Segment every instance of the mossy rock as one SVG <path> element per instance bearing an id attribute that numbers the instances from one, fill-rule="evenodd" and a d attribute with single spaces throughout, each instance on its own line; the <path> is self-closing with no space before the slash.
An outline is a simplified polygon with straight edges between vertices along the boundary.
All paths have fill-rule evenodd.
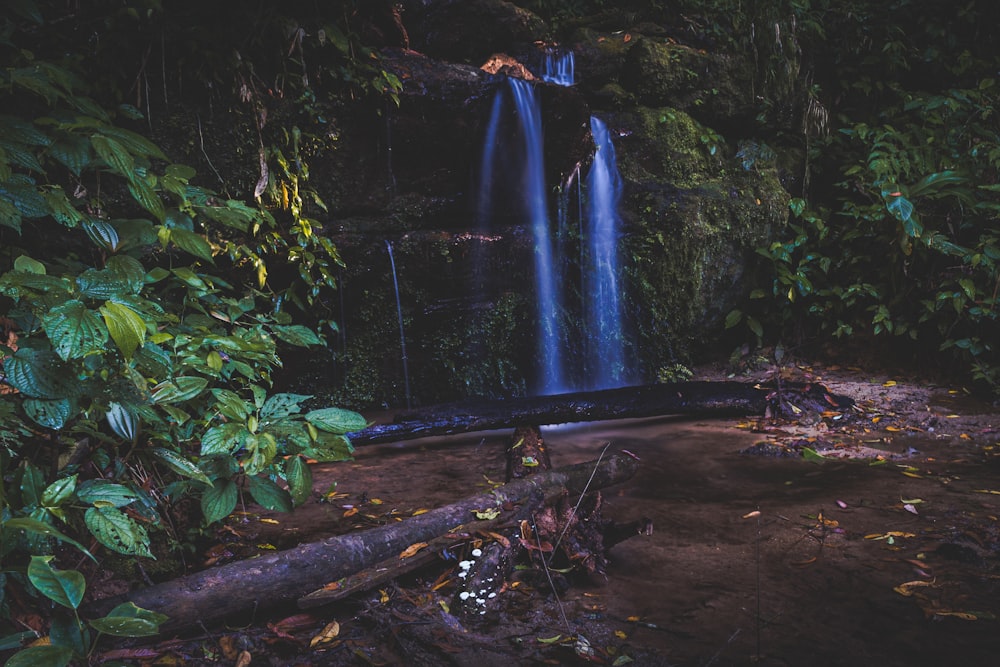
<path id="1" fill-rule="evenodd" d="M 720 333 L 725 315 L 744 293 L 743 276 L 748 259 L 787 223 L 789 196 L 780 183 L 774 167 L 758 163 L 748 171 L 722 137 L 678 109 L 660 107 L 613 115 L 610 120 L 625 136 L 617 144 L 620 168 L 627 183 L 622 212 L 626 219 L 625 242 L 628 260 L 630 305 L 648 372 L 684 356 L 684 350 L 702 346 Z"/>
<path id="2" fill-rule="evenodd" d="M 621 78 L 622 85 L 630 92 L 636 95 L 641 104 L 649 106 L 669 105 L 684 111 L 713 127 L 726 129 L 739 126 L 752 121 L 757 111 L 753 93 L 754 72 L 751 61 L 728 55 L 713 53 L 649 37 L 642 37 L 634 40 L 624 60 Z"/>

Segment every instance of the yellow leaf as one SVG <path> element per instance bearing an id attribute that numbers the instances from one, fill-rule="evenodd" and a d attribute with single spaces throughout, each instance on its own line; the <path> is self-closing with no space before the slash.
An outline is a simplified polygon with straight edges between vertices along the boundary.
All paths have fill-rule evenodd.
<path id="1" fill-rule="evenodd" d="M 400 553 L 399 558 L 404 559 L 411 557 L 419 551 L 424 548 L 428 546 L 428 542 L 419 542 L 414 544 L 413 544 L 406 549 Z"/>
<path id="2" fill-rule="evenodd" d="M 873 417 L 872 420 L 871 420 L 873 424 L 877 424 L 882 418 L 881 416 L 875 416 L 877 417 Z"/>
<path id="3" fill-rule="evenodd" d="M 379 505 L 384 504 L 382 500 L 378 498 L 371 498 L 370 497 L 369 502 L 374 505 Z"/>
<path id="4" fill-rule="evenodd" d="M 974 614 L 968 612 L 946 611 L 935 611 L 933 616 L 949 616 L 959 618 L 963 620 L 972 621 L 979 620 L 979 617 Z"/>
<path id="5" fill-rule="evenodd" d="M 920 479 L 922 476 L 916 473 L 909 471 L 902 471 L 902 474 L 909 477 L 914 478 Z"/>
<path id="6" fill-rule="evenodd" d="M 270 550 L 274 550 L 278 549 L 273 545 L 268 543 L 261 543 L 256 545 L 259 549 Z"/>
<path id="7" fill-rule="evenodd" d="M 888 426 L 887 425 L 886 430 L 892 432 L 899 432 L 903 429 L 893 426 Z"/>
<path id="8" fill-rule="evenodd" d="M 614 634 L 618 638 L 623 640 L 627 638 L 627 637 L 626 633 L 620 630 L 616 630 Z"/>
<path id="9" fill-rule="evenodd" d="M 351 507 L 344 512 L 343 516 L 346 518 L 346 517 L 350 517 L 356 515 L 359 511 L 357 507 Z"/>
<path id="10" fill-rule="evenodd" d="M 634 615 L 632 616 L 627 617 L 627 621 L 630 622 L 638 622 L 642 619 L 640 618 L 642 617 Z"/>
<path id="11" fill-rule="evenodd" d="M 897 382 L 894 380 L 889 380 L 885 382 L 884 382 L 882 386 L 887 387 L 892 387 L 897 385 Z"/>
<path id="12" fill-rule="evenodd" d="M 983 489 L 974 489 L 974 492 L 979 493 L 991 494 L 996 495 L 1000 495 L 1000 491 L 995 490 Z"/>
<path id="13" fill-rule="evenodd" d="M 385 589 L 379 589 L 380 597 L 380 603 L 384 604 L 388 603 L 390 599 L 389 595 Z"/>
<path id="14" fill-rule="evenodd" d="M 262 523 L 277 525 L 281 523 L 277 520 L 269 518 L 262 518 L 258 520 Z"/>
<path id="15" fill-rule="evenodd" d="M 915 588 L 934 586 L 934 581 L 922 581 L 918 580 L 904 583 L 897 586 L 892 589 L 901 595 L 909 597 L 915 593 Z"/>
<path id="16" fill-rule="evenodd" d="M 422 509 L 415 510 L 412 514 L 412 516 L 417 516 L 428 512 L 429 510 L 425 508 L 420 508 Z"/>
<path id="17" fill-rule="evenodd" d="M 949 419 L 955 419 L 960 418 L 960 415 L 954 414 L 953 414 L 946 415 L 946 418 Z"/>
<path id="18" fill-rule="evenodd" d="M 552 644 L 557 642 L 562 639 L 562 635 L 561 634 L 548 638 L 538 638 L 537 641 L 543 644 Z"/>
<path id="19" fill-rule="evenodd" d="M 338 636 L 340 631 L 340 624 L 336 621 L 332 621 L 321 630 L 321 632 L 314 636 L 310 642 L 310 649 L 330 642 Z"/>

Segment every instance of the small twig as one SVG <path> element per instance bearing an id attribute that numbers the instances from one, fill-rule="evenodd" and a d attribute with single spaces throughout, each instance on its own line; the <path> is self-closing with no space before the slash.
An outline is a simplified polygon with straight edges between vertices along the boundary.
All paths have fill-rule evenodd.
<path id="1" fill-rule="evenodd" d="M 567 632 L 571 632 L 572 630 L 557 591 L 542 550 L 541 539 L 536 526 L 535 516 L 532 512 L 531 517 L 532 528 L 541 556 L 542 566 L 550 586 L 551 591 L 559 609 L 560 615 L 567 630 Z"/>
<path id="2" fill-rule="evenodd" d="M 711 667 L 718 659 L 724 649 L 734 641 L 736 637 L 740 634 L 742 628 L 737 628 L 733 634 L 729 638 L 717 651 L 710 659 L 705 665 L 704 667 Z"/>
<path id="3" fill-rule="evenodd" d="M 562 531 L 553 546 L 552 553 L 550 560 L 554 555 L 561 541 L 567 532 L 576 513 L 582 502 L 597 471 L 597 469 L 611 443 L 610 441 L 606 443 L 594 465 L 591 475 L 579 496 L 578 500 L 569 515 Z M 543 554 L 542 562 L 546 561 Z"/>
<path id="4" fill-rule="evenodd" d="M 196 114 L 200 144 L 200 149 L 208 164 L 219 180 L 223 187 L 225 186 L 225 181 L 212 162 L 205 148 L 200 114 Z"/>

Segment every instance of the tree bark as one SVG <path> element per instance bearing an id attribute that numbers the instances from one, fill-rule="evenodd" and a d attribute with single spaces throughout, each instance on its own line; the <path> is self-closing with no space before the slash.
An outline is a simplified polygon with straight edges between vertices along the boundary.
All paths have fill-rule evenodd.
<path id="1" fill-rule="evenodd" d="M 696 416 L 709 415 L 722 417 L 764 413 L 770 391 L 748 383 L 694 381 L 640 386 L 598 391 L 452 404 L 400 414 L 393 423 L 376 425 L 348 435 L 355 445 L 375 444 L 436 435 L 447 435 L 530 424 L 537 425 L 670 415 Z"/>
<path id="2" fill-rule="evenodd" d="M 499 487 L 488 493 L 473 496 L 401 522 L 358 533 L 336 536 L 274 554 L 224 565 L 89 605 L 84 611 L 87 617 L 104 615 L 117 604 L 128 600 L 140 607 L 166 614 L 170 619 L 160 627 L 163 632 L 174 632 L 199 624 L 212 625 L 241 612 L 294 605 L 299 598 L 326 585 L 399 554 L 415 543 L 431 540 L 473 520 L 476 512 L 495 511 L 512 514 L 514 505 L 522 502 L 538 489 L 547 497 L 567 489 L 571 493 L 580 493 L 586 488 L 595 489 L 623 482 L 636 473 L 638 462 L 629 456 L 614 455 L 599 462 L 583 463 L 531 476 Z"/>

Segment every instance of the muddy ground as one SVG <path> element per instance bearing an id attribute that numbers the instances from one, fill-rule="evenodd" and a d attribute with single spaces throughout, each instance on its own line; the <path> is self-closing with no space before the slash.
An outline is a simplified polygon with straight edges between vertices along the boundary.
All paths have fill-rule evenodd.
<path id="1" fill-rule="evenodd" d="M 144 660 L 161 664 L 316 665 L 508 665 L 521 664 L 698 665 L 997 665 L 1000 659 L 1000 415 L 994 407 L 968 398 L 961 387 L 937 386 L 848 369 L 797 366 L 784 369 L 784 379 L 817 382 L 856 401 L 853 410 L 804 411 L 796 420 L 664 418 L 556 426 L 543 429 L 555 467 L 595 459 L 605 447 L 630 450 L 641 458 L 640 472 L 630 482 L 605 490 L 605 514 L 623 521 L 652 518 L 653 535 L 634 537 L 612 548 L 606 578 L 578 577 L 556 599 L 537 572 L 519 572 L 520 584 L 503 592 L 504 612 L 482 624 L 458 623 L 446 612 L 456 586 L 457 560 L 442 559 L 389 585 L 303 615 L 289 611 L 234 629 L 209 629 L 202 635 L 143 647 Z M 246 548 L 283 548 L 344 530 L 366 528 L 479 492 L 504 477 L 506 431 L 363 448 L 354 462 L 316 467 L 317 499 L 288 516 L 249 512 L 203 557 L 219 561 Z M 705 368 L 696 380 L 725 378 Z M 462 559 L 475 544 L 450 554 Z"/>

